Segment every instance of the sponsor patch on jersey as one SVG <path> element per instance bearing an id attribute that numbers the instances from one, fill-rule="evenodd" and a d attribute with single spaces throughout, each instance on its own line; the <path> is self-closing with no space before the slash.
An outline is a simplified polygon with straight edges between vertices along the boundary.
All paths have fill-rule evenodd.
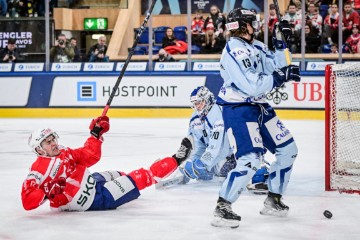
<path id="1" fill-rule="evenodd" d="M 57 174 L 58 173 L 61 166 L 61 160 L 59 158 L 55 158 L 55 163 L 54 163 L 52 168 L 51 169 L 49 176 L 52 178 L 55 178 Z"/>
<path id="2" fill-rule="evenodd" d="M 279 145 L 287 141 L 292 138 L 292 136 L 290 132 L 284 125 L 280 120 L 278 117 L 275 117 L 269 121 L 265 123 L 265 125 L 269 132 L 276 145 Z"/>
<path id="3" fill-rule="evenodd" d="M 203 127 L 203 125 L 200 119 L 198 118 L 194 119 L 191 123 L 191 127 L 194 129 L 202 129 Z"/>
<path id="4" fill-rule="evenodd" d="M 246 123 L 249 133 L 252 143 L 253 147 L 258 147 L 262 148 L 263 147 L 263 143 L 262 138 L 260 134 L 259 126 L 257 122 L 248 122 Z"/>
<path id="5" fill-rule="evenodd" d="M 239 28 L 239 25 L 237 21 L 235 22 L 231 22 L 224 25 L 226 25 L 226 29 L 229 30 L 235 30 Z"/>
<path id="6" fill-rule="evenodd" d="M 122 177 L 117 178 L 110 182 L 105 183 L 104 187 L 107 188 L 113 197 L 115 201 L 119 199 L 129 192 L 135 188 L 135 187 L 128 177 L 124 176 L 120 176 Z"/>

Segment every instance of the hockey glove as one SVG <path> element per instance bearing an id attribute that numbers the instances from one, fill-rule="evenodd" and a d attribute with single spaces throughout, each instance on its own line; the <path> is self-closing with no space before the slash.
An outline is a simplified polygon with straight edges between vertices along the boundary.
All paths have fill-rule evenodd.
<path id="1" fill-rule="evenodd" d="M 91 135 L 92 135 L 98 139 L 100 139 L 100 138 L 102 135 L 103 134 L 109 130 L 110 126 L 109 122 L 109 118 L 106 116 L 100 116 L 99 118 L 93 119 L 89 127 Z"/>
<path id="2" fill-rule="evenodd" d="M 273 84 L 273 88 L 276 87 L 280 87 L 286 82 L 291 81 L 300 82 L 301 78 L 300 77 L 300 71 L 298 66 L 293 65 L 289 65 L 280 69 L 276 69 L 273 73 L 273 80 L 274 80 Z"/>
<path id="3" fill-rule="evenodd" d="M 284 49 L 288 46 L 286 44 L 291 37 L 292 35 L 292 31 L 289 22 L 286 20 L 281 20 L 281 21 L 276 23 L 273 30 L 272 37 L 272 42 L 274 47 L 279 50 Z"/>
<path id="4" fill-rule="evenodd" d="M 51 200 L 52 199 L 57 195 L 63 193 L 64 190 L 66 185 L 66 179 L 62 177 L 59 177 L 61 178 L 51 180 L 51 181 L 45 183 L 44 186 L 44 192 L 47 198 Z"/>

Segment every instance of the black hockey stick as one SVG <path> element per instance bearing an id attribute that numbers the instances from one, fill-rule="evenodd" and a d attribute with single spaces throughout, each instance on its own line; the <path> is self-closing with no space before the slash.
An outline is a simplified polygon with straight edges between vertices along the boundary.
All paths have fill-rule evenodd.
<path id="1" fill-rule="evenodd" d="M 273 0 L 273 2 L 275 6 L 276 16 L 277 14 L 278 21 L 281 21 L 282 20 L 279 8 L 278 0 Z M 284 50 L 284 52 L 286 60 L 287 65 L 290 65 L 291 63 L 289 49 L 286 47 Z M 283 35 L 282 34 L 282 39 L 285 44 L 286 42 L 286 40 L 285 40 Z"/>
<path id="2" fill-rule="evenodd" d="M 108 109 L 109 109 L 113 99 L 119 86 L 128 65 L 134 52 L 134 50 L 136 46 L 139 41 L 140 37 L 141 36 L 150 17 L 156 2 L 156 0 L 152 0 L 152 3 L 148 11 L 143 23 L 140 28 L 137 34 L 132 47 L 128 54 L 127 58 L 122 69 L 118 78 L 117 79 L 116 83 L 113 88 L 109 98 L 105 107 L 104 108 L 102 115 L 103 116 L 105 116 L 107 113 Z"/>

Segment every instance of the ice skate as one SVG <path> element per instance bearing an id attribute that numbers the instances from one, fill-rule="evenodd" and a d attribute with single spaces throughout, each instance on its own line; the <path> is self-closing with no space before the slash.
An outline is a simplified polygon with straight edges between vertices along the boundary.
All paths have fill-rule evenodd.
<path id="1" fill-rule="evenodd" d="M 269 192 L 267 197 L 264 202 L 264 207 L 260 212 L 261 215 L 269 215 L 283 217 L 287 216 L 289 209 L 289 207 L 284 204 L 281 200 L 282 195 Z"/>
<path id="2" fill-rule="evenodd" d="M 231 203 L 220 197 L 214 212 L 214 218 L 212 222 L 211 223 L 212 226 L 219 227 L 226 227 L 235 228 L 239 227 L 239 224 L 242 218 L 232 211 L 231 204 Z"/>

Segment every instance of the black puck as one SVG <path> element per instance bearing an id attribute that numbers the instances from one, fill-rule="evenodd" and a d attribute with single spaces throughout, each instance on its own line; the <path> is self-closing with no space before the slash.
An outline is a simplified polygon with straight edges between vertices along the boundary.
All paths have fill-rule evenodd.
<path id="1" fill-rule="evenodd" d="M 333 215 L 332 214 L 330 211 L 326 210 L 323 212 L 323 214 L 326 218 L 331 219 Z"/>

